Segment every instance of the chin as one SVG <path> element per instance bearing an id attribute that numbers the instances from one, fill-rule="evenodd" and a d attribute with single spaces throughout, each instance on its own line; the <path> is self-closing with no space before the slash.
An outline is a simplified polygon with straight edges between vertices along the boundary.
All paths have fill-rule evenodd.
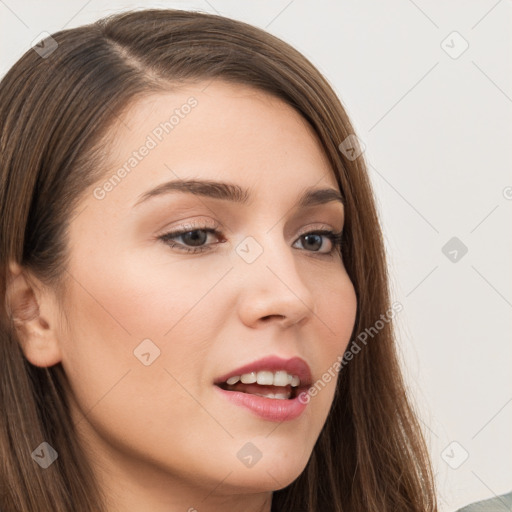
<path id="1" fill-rule="evenodd" d="M 298 478 L 302 472 L 301 470 L 291 471 L 285 471 L 274 469 L 268 473 L 265 470 L 244 475 L 243 474 L 231 475 L 224 483 L 223 488 L 230 493 L 236 490 L 237 493 L 256 493 L 277 491 L 286 487 Z"/>
<path id="2" fill-rule="evenodd" d="M 234 470 L 225 483 L 230 486 L 235 487 L 241 492 L 261 492 L 276 491 L 286 487 L 296 480 L 304 470 L 310 457 L 297 457 L 297 452 L 293 456 L 284 458 L 279 456 L 279 452 L 275 450 L 270 457 L 266 457 L 262 456 L 252 467 L 246 467 L 242 464 Z"/>

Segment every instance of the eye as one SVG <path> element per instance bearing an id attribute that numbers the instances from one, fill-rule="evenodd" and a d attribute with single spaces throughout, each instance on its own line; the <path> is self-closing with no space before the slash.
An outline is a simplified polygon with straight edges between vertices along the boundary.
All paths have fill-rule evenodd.
<path id="1" fill-rule="evenodd" d="M 205 252 L 211 250 L 211 244 L 204 246 L 209 234 L 216 235 L 218 239 L 221 234 L 218 230 L 212 228 L 202 227 L 192 229 L 175 231 L 166 233 L 158 238 L 161 240 L 172 248 L 191 253 Z M 184 244 L 175 242 L 174 239 L 178 238 L 182 237 Z M 185 244 L 192 244 L 189 246 Z"/>
<path id="2" fill-rule="evenodd" d="M 208 239 L 208 235 L 213 235 L 218 239 L 222 238 L 222 234 L 218 229 L 205 226 L 190 226 L 186 229 L 182 229 L 166 233 L 157 238 L 172 248 L 189 253 L 199 253 L 212 250 L 212 246 L 216 245 L 215 243 L 205 244 Z M 317 230 L 302 234 L 296 241 L 304 240 L 303 246 L 307 249 L 311 247 L 311 252 L 329 256 L 341 250 L 342 236 L 342 231 L 337 233 L 330 230 Z M 331 242 L 331 248 L 326 251 L 319 250 L 323 247 L 325 238 Z M 182 238 L 182 243 L 176 242 L 178 238 Z M 225 239 L 219 243 L 225 243 Z"/>
<path id="3" fill-rule="evenodd" d="M 298 240 L 305 239 L 305 247 L 309 246 L 315 252 L 320 252 L 320 254 L 325 254 L 329 255 L 333 254 L 336 250 L 340 250 L 342 241 L 342 232 L 337 233 L 333 231 L 327 230 L 322 230 L 318 231 L 314 231 L 306 233 L 300 236 Z M 326 252 L 322 252 L 318 249 L 313 248 L 318 246 L 321 248 L 323 244 L 322 237 L 324 237 L 330 240 L 332 248 Z"/>

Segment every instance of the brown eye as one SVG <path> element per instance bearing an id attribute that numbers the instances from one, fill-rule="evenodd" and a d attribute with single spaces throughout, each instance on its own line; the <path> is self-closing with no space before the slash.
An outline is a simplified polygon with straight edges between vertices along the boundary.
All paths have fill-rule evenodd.
<path id="1" fill-rule="evenodd" d="M 209 228 L 198 228 L 190 230 L 191 229 L 166 233 L 158 238 L 171 247 L 182 251 L 195 253 L 210 250 L 210 245 L 204 245 L 207 240 L 209 234 L 221 235 L 217 230 Z M 174 239 L 181 237 L 183 242 L 177 243 Z"/>
<path id="2" fill-rule="evenodd" d="M 207 235 L 205 230 L 194 230 L 182 234 L 181 236 L 183 241 L 187 244 L 190 244 L 194 246 L 199 246 L 203 244 L 207 240 Z M 199 236 L 197 235 L 199 232 Z"/>

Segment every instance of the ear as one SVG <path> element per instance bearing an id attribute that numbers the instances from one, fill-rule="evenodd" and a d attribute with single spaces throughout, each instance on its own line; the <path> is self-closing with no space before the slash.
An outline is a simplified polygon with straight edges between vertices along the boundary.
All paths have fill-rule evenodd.
<path id="1" fill-rule="evenodd" d="M 7 310 L 12 318 L 23 353 L 29 362 L 38 367 L 50 367 L 61 361 L 62 357 L 58 340 L 59 326 L 58 322 L 59 316 L 56 307 L 56 302 L 44 286 L 37 286 L 38 280 L 31 276 L 16 263 L 11 263 L 9 267 L 10 271 L 6 292 L 6 300 Z"/>

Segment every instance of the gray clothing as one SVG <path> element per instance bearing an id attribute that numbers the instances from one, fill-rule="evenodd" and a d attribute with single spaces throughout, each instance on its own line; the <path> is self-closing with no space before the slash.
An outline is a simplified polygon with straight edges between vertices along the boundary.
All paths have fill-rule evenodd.
<path id="1" fill-rule="evenodd" d="M 466 506 L 458 510 L 457 512 L 512 512 L 512 490 L 511 492 L 489 499 L 473 503 Z"/>

